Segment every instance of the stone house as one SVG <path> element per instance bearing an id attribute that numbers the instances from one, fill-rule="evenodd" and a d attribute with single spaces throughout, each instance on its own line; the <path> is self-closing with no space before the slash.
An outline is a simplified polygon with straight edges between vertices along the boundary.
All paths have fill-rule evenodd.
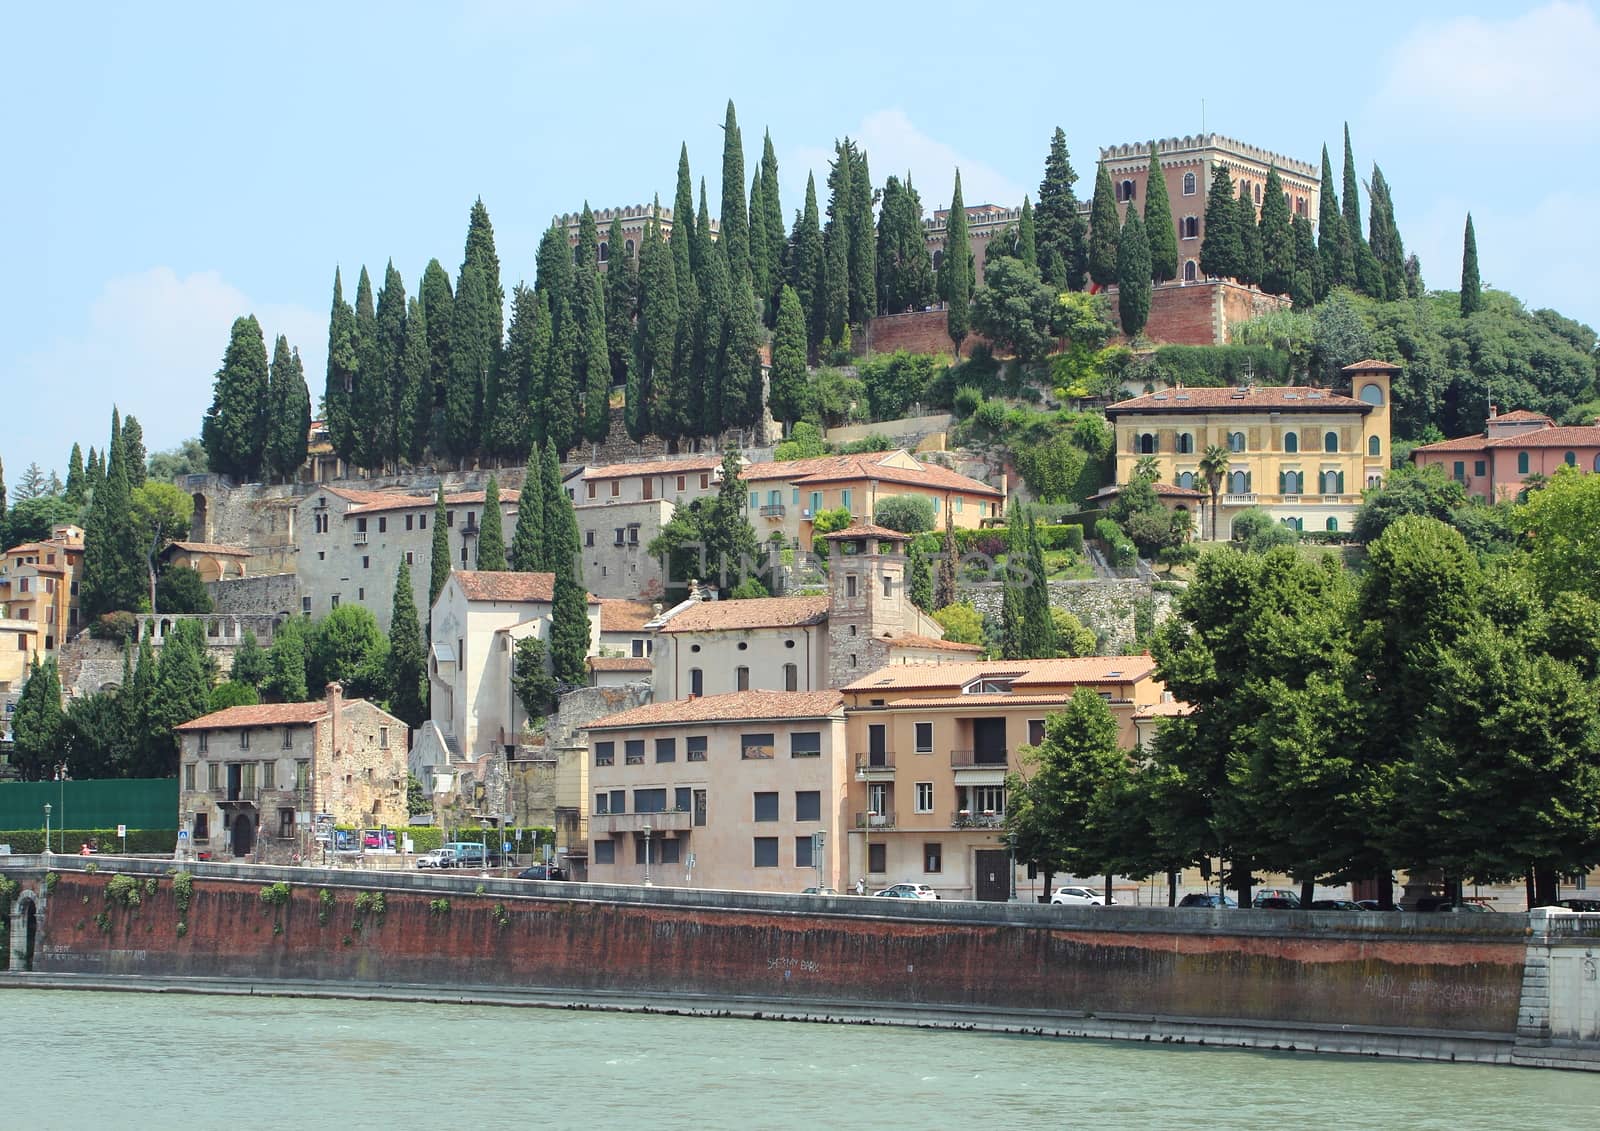
<path id="1" fill-rule="evenodd" d="M 169 544 L 161 555 L 168 566 L 186 567 L 195 570 L 204 583 L 246 577 L 252 553 L 245 547 L 194 541 L 176 541 Z"/>
<path id="2" fill-rule="evenodd" d="M 1410 457 L 1418 467 L 1437 466 L 1463 486 L 1469 496 L 1491 503 L 1515 498 L 1530 475 L 1550 476 L 1567 466 L 1586 472 L 1600 471 L 1600 419 L 1593 425 L 1557 426 L 1548 415 L 1522 410 L 1497 415 L 1492 405 L 1483 433 L 1416 447 Z"/>
<path id="3" fill-rule="evenodd" d="M 721 483 L 720 455 L 701 455 L 585 468 L 574 489 L 585 584 L 591 592 L 606 598 L 658 597 L 664 590 L 665 580 L 659 560 L 648 554 L 648 547 L 674 515 L 676 508 L 696 498 L 715 495 Z"/>
<path id="4" fill-rule="evenodd" d="M 341 684 L 329 683 L 324 699 L 310 702 L 236 706 L 202 716 L 175 728 L 180 740 L 179 827 L 188 831 L 193 852 L 282 864 L 308 856 L 316 845 L 315 825 L 361 828 L 400 827 L 407 825 L 407 725 L 369 701 L 344 699 Z"/>
<path id="5" fill-rule="evenodd" d="M 0 736 L 9 741 L 11 734 L 11 719 L 23 684 L 27 678 L 31 663 L 40 650 L 40 626 L 32 621 L 0 618 L 0 713 Z"/>

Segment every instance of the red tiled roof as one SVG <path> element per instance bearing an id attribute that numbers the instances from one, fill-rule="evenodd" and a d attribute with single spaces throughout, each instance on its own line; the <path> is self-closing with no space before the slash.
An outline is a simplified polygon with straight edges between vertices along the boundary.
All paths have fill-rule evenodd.
<path id="1" fill-rule="evenodd" d="M 175 548 L 194 553 L 200 553 L 224 556 L 247 557 L 252 556 L 250 551 L 242 547 L 229 545 L 199 542 L 175 541 L 169 544 L 168 549 Z"/>
<path id="2" fill-rule="evenodd" d="M 652 661 L 645 657 L 603 657 L 597 656 L 588 658 L 588 664 L 591 671 L 598 672 L 648 672 L 652 670 Z"/>
<path id="3" fill-rule="evenodd" d="M 202 716 L 173 728 L 178 731 L 191 731 L 291 724 L 308 724 L 316 722 L 328 716 L 328 703 L 321 699 L 302 703 L 257 704 L 231 707 Z M 362 700 L 350 700 L 347 704 L 357 702 Z"/>
<path id="4" fill-rule="evenodd" d="M 346 516 L 355 516 L 387 511 L 424 509 L 436 506 L 437 496 L 420 495 L 394 492 L 365 492 L 339 488 L 329 488 L 330 492 L 344 497 L 357 504 L 346 511 Z M 447 506 L 468 505 L 482 505 L 485 501 L 485 491 L 448 494 L 444 497 Z M 500 489 L 501 505 L 518 503 L 520 493 L 514 489 Z"/>
<path id="5" fill-rule="evenodd" d="M 1313 412 L 1370 412 L 1374 406 L 1347 396 L 1308 386 L 1250 386 L 1243 389 L 1230 387 L 1212 388 L 1180 387 L 1140 396 L 1112 404 L 1104 410 L 1108 418 L 1131 413 L 1177 413 L 1298 411 Z"/>
<path id="6" fill-rule="evenodd" d="M 600 624 L 602 632 L 628 632 L 641 631 L 656 614 L 651 603 L 625 599 L 600 599 Z"/>
<path id="7" fill-rule="evenodd" d="M 1540 422 L 1553 426 L 1555 422 L 1549 416 L 1529 410 L 1515 410 L 1489 418 L 1491 423 L 1511 422 L 1515 423 L 1528 422 Z"/>
<path id="8" fill-rule="evenodd" d="M 1477 434 L 1418 446 L 1411 451 L 1413 455 L 1423 452 L 1449 452 L 1482 451 L 1488 442 L 1485 436 L 1481 434 Z"/>
<path id="9" fill-rule="evenodd" d="M 1401 372 L 1401 367 L 1392 363 L 1374 359 L 1365 359 L 1340 368 L 1341 372 L 1350 373 L 1359 372 L 1382 371 L 1394 373 Z"/>
<path id="10" fill-rule="evenodd" d="M 1007 661 L 992 660 L 961 663 L 889 665 L 850 684 L 843 690 L 857 692 L 900 689 L 958 688 L 980 678 L 1010 678 L 1013 688 L 1032 688 L 1070 684 L 1131 683 L 1150 676 L 1156 666 L 1149 655 L 1128 656 L 1068 658 Z"/>
<path id="11" fill-rule="evenodd" d="M 808 597 L 773 597 L 738 600 L 703 602 L 672 617 L 660 630 L 664 633 L 722 631 L 749 629 L 801 627 L 820 623 L 827 618 L 830 600 L 824 596 Z"/>
<path id="12" fill-rule="evenodd" d="M 465 597 L 470 601 L 553 603 L 555 574 L 546 572 L 483 571 L 455 570 L 452 575 L 458 579 Z M 591 594 L 585 594 L 589 604 L 596 604 L 600 600 Z"/>
<path id="13" fill-rule="evenodd" d="M 918 635 L 907 635 L 890 639 L 884 642 L 889 649 L 920 649 L 959 652 L 982 653 L 981 645 L 969 644 Z"/>
<path id="14" fill-rule="evenodd" d="M 991 496 L 1001 496 L 999 489 L 932 463 L 918 460 L 916 468 L 895 467 L 882 462 L 898 452 L 890 451 L 865 455 L 830 456 L 791 461 L 774 461 L 747 465 L 741 472 L 741 478 L 748 482 L 781 480 L 800 485 L 856 480 L 874 480 Z"/>
<path id="15" fill-rule="evenodd" d="M 744 691 L 706 697 L 657 702 L 604 717 L 588 725 L 588 730 L 629 728 L 676 724 L 697 724 L 724 721 L 747 721 L 819 719 L 842 714 L 842 694 L 837 690 L 806 692 Z"/>
<path id="16" fill-rule="evenodd" d="M 1157 497 L 1169 497 L 1191 499 L 1204 499 L 1209 497 L 1205 491 L 1154 481 L 1151 486 Z M 1124 485 L 1113 484 L 1103 488 L 1096 492 L 1093 498 L 1106 498 L 1115 497 Z"/>
<path id="17" fill-rule="evenodd" d="M 586 480 L 612 479 L 636 476 L 670 475 L 707 472 L 721 466 L 723 457 L 719 454 L 693 457 L 585 467 L 581 477 Z"/>
<path id="18" fill-rule="evenodd" d="M 1166 717 L 1185 717 L 1192 713 L 1194 709 L 1191 704 L 1177 700 L 1168 700 L 1155 703 L 1138 709 L 1135 713 L 1135 718 L 1140 719 Z"/>
<path id="19" fill-rule="evenodd" d="M 1558 426 L 1531 430 L 1514 435 L 1486 441 L 1484 446 L 1498 448 L 1541 447 L 1559 447 L 1568 448 L 1600 446 L 1600 426 L 1588 425 L 1584 426 Z"/>
<path id="20" fill-rule="evenodd" d="M 847 541 L 872 537 L 903 542 L 910 541 L 913 536 L 858 519 L 853 519 L 849 527 L 821 536 L 825 541 Z"/>

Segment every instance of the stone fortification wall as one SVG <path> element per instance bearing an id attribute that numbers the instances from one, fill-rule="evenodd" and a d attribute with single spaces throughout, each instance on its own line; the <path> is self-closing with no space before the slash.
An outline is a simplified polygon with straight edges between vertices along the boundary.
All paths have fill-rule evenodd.
<path id="1" fill-rule="evenodd" d="M 300 589 L 297 575 L 293 573 L 277 573 L 214 581 L 205 584 L 217 613 L 236 614 L 297 615 L 300 611 Z"/>
<path id="2" fill-rule="evenodd" d="M 1139 580 L 1096 579 L 1092 580 L 1057 580 L 1048 583 L 1050 606 L 1071 612 L 1101 640 L 1103 653 L 1117 654 L 1133 644 L 1142 602 L 1148 601 L 1154 624 L 1158 625 L 1171 616 L 1176 594 L 1157 589 L 1149 582 Z M 970 602 L 981 612 L 996 618 L 1000 616 L 1003 594 L 1000 582 L 962 583 L 958 589 L 961 600 Z"/>
<path id="3" fill-rule="evenodd" d="M 891 353 L 899 349 L 918 354 L 942 355 L 954 360 L 954 344 L 949 335 L 946 310 L 940 309 L 882 316 L 871 319 L 854 345 L 858 354 Z M 963 341 L 962 357 L 970 357 L 975 347 L 986 340 L 972 333 Z"/>
<path id="4" fill-rule="evenodd" d="M 899 446 L 918 451 L 936 451 L 945 449 L 949 431 L 956 421 L 950 414 L 933 414 L 868 424 L 853 425 L 827 429 L 825 435 L 827 442 L 840 445 L 863 439 L 871 435 L 883 435 Z"/>
<path id="5" fill-rule="evenodd" d="M 1258 315 L 1290 306 L 1290 300 L 1283 296 L 1275 296 L 1229 281 L 1211 280 L 1189 284 L 1169 283 L 1154 289 L 1149 318 L 1143 334 L 1152 341 L 1161 344 L 1204 345 L 1222 345 L 1232 342 L 1231 328 Z M 1112 321 L 1118 320 L 1117 296 L 1114 290 L 1108 294 Z"/>

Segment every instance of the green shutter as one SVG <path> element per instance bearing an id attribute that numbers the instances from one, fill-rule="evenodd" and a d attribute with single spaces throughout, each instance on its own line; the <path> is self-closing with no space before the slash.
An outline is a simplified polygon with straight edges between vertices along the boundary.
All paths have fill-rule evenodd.
<path id="1" fill-rule="evenodd" d="M 1285 473 L 1280 471 L 1278 478 L 1279 490 L 1280 495 L 1288 494 L 1287 485 L 1287 478 Z"/>
<path id="2" fill-rule="evenodd" d="M 1341 495 L 1345 493 L 1345 480 L 1344 471 L 1339 471 L 1337 477 L 1337 493 Z"/>

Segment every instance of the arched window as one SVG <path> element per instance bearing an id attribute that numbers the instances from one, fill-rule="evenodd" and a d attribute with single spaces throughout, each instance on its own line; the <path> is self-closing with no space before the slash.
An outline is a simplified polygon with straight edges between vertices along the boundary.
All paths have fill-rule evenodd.
<path id="1" fill-rule="evenodd" d="M 1528 452 L 1524 451 L 1518 453 L 1517 460 L 1517 473 L 1524 476 L 1530 472 L 1530 461 Z"/>
<path id="2" fill-rule="evenodd" d="M 1382 406 L 1384 402 L 1384 394 L 1382 388 L 1375 384 L 1367 384 L 1361 389 L 1359 399 L 1364 403 L 1375 406 Z"/>
<path id="3" fill-rule="evenodd" d="M 1368 446 L 1368 455 L 1371 457 L 1377 457 L 1381 456 L 1381 441 L 1379 436 L 1375 435 L 1369 437 Z"/>
<path id="4" fill-rule="evenodd" d="M 1180 234 L 1183 239 L 1193 239 L 1198 237 L 1198 217 L 1191 215 L 1182 218 L 1180 226 Z"/>
<path id="5" fill-rule="evenodd" d="M 1242 495 L 1248 493 L 1249 483 L 1248 473 L 1243 471 L 1232 471 L 1229 476 L 1229 494 Z"/>
<path id="6" fill-rule="evenodd" d="M 1155 454 L 1157 450 L 1157 440 L 1155 435 L 1151 433 L 1141 433 L 1138 439 L 1138 444 L 1139 454 Z"/>
<path id="7" fill-rule="evenodd" d="M 1288 495 L 1300 495 L 1303 490 L 1303 473 L 1294 471 L 1284 473 L 1284 481 L 1283 494 Z"/>
<path id="8" fill-rule="evenodd" d="M 1321 493 L 1325 495 L 1339 494 L 1339 473 L 1335 471 L 1324 471 L 1321 476 Z"/>
<path id="9" fill-rule="evenodd" d="M 1177 434 L 1177 452 L 1180 454 L 1192 454 L 1194 451 L 1194 439 L 1192 434 L 1186 432 Z"/>
<path id="10" fill-rule="evenodd" d="M 1246 451 L 1246 438 L 1244 432 L 1234 432 L 1229 434 L 1228 439 L 1228 446 L 1230 451 L 1236 453 L 1241 453 Z"/>
<path id="11" fill-rule="evenodd" d="M 935 250 L 932 257 L 932 267 L 935 272 L 941 271 L 944 254 L 942 250 Z"/>
<path id="12" fill-rule="evenodd" d="M 1195 474 L 1190 471 L 1186 471 L 1179 474 L 1177 478 L 1177 486 L 1188 489 L 1195 489 Z"/>
<path id="13" fill-rule="evenodd" d="M 635 241 L 630 238 L 625 240 L 625 253 L 629 260 L 633 258 L 635 251 Z"/>
<path id="14" fill-rule="evenodd" d="M 598 245 L 598 261 L 602 263 L 608 262 L 609 258 L 609 245 L 607 241 L 601 241 Z"/>
<path id="15" fill-rule="evenodd" d="M 1564 455 L 1564 461 L 1567 466 L 1575 466 L 1576 462 L 1575 452 L 1571 451 L 1567 451 Z"/>
<path id="16" fill-rule="evenodd" d="M 1182 188 L 1183 195 L 1194 195 L 1197 190 L 1196 175 L 1192 172 L 1186 172 L 1183 177 Z"/>
<path id="17" fill-rule="evenodd" d="M 1298 434 L 1293 431 L 1285 433 L 1284 442 L 1284 451 L 1289 454 L 1294 454 L 1299 452 L 1299 443 Z"/>
<path id="18" fill-rule="evenodd" d="M 1262 200 L 1262 187 L 1259 183 L 1254 186 L 1254 200 L 1257 205 L 1261 204 Z"/>
<path id="19" fill-rule="evenodd" d="M 1594 469 L 1596 472 L 1600 472 L 1600 454 L 1597 454 L 1594 461 Z"/>
<path id="20" fill-rule="evenodd" d="M 1324 449 L 1325 453 L 1336 453 L 1338 450 L 1338 436 L 1336 432 L 1331 430 L 1325 433 L 1324 440 Z"/>
<path id="21" fill-rule="evenodd" d="M 1329 532 L 1337 532 L 1339 529 L 1339 522 L 1337 517 L 1330 517 L 1326 520 L 1325 529 Z"/>
<path id="22" fill-rule="evenodd" d="M 1184 266 L 1184 282 L 1193 282 L 1197 280 L 1197 263 L 1193 260 L 1186 260 Z"/>
<path id="23" fill-rule="evenodd" d="M 1120 201 L 1129 202 L 1133 201 L 1135 195 L 1134 182 L 1130 179 L 1125 179 L 1120 183 L 1118 196 Z"/>
<path id="24" fill-rule="evenodd" d="M 580 250 L 580 248 L 575 244 L 572 249 L 574 264 L 580 266 L 582 265 Z"/>

